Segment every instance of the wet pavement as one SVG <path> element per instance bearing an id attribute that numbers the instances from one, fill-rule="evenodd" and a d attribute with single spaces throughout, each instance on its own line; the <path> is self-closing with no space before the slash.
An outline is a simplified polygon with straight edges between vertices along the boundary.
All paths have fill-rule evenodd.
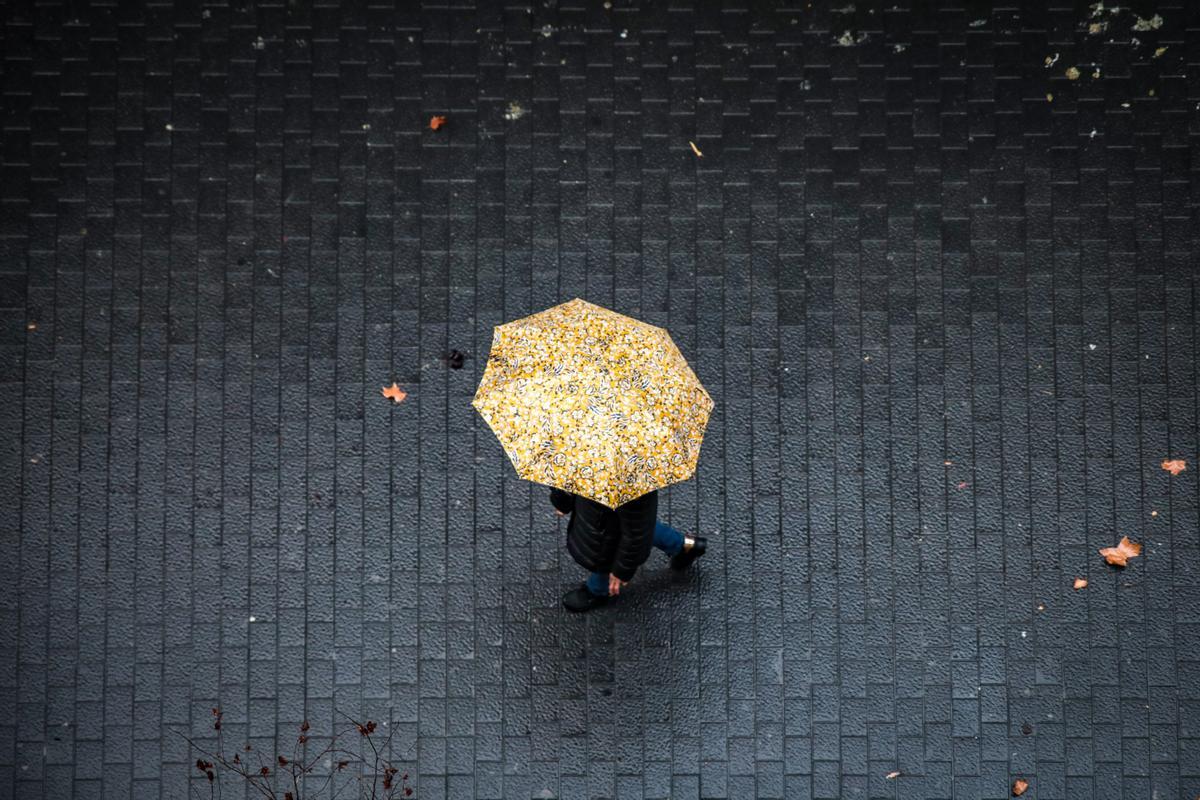
<path id="1" fill-rule="evenodd" d="M 889 3 L 570 3 L 437 5 L 233 1 L 228 4 L 5 4 L 0 11 L 0 359 L 0 798 L 183 798 L 210 790 L 184 735 L 211 749 L 218 707 L 225 744 L 288 753 L 307 719 L 313 756 L 347 717 L 373 721 L 417 798 L 1003 798 L 1023 779 L 1027 798 L 1190 798 L 1200 795 L 1200 544 L 1197 483 L 1198 8 L 1181 1 L 1153 5 Z M 577 296 L 668 328 L 716 402 L 696 478 L 662 492 L 662 514 L 674 527 L 708 536 L 711 551 L 683 576 L 656 553 L 617 604 L 579 618 L 558 603 L 581 580 L 544 488 L 520 481 L 470 404 L 496 325 Z M 1145 547 L 1124 569 L 1107 566 L 1098 551 L 1126 536 Z M 255 796 L 227 780 L 223 797 Z"/>

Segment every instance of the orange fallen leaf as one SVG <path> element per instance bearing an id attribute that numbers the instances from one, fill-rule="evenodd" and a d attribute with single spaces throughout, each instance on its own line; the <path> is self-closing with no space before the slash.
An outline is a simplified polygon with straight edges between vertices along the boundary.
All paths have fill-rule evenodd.
<path id="1" fill-rule="evenodd" d="M 1012 786 L 1012 792 L 1013 796 L 1020 796 L 1027 790 L 1029 783 L 1022 779 L 1016 779 Z"/>
<path id="2" fill-rule="evenodd" d="M 1142 548 L 1141 544 L 1132 542 L 1126 537 L 1122 537 L 1117 546 L 1099 549 L 1099 553 L 1104 556 L 1107 562 L 1111 565 L 1123 567 L 1127 565 L 1127 560 L 1140 555 Z"/>
<path id="3" fill-rule="evenodd" d="M 407 394 L 394 382 L 391 387 L 383 387 L 381 393 L 384 397 L 392 399 L 398 404 L 406 398 Z"/>
<path id="4" fill-rule="evenodd" d="M 436 131 L 443 125 L 446 123 L 446 116 L 438 115 L 431 117 L 429 125 L 430 129 Z"/>
<path id="5" fill-rule="evenodd" d="M 898 777 L 902 774 L 899 770 L 888 773 L 885 777 L 887 779 L 893 779 Z"/>
<path id="6" fill-rule="evenodd" d="M 703 154 L 694 142 L 689 140 L 689 144 L 691 148 L 697 157 L 703 157 Z"/>
<path id="7" fill-rule="evenodd" d="M 1179 459 L 1174 460 L 1164 460 L 1161 465 L 1163 469 L 1169 472 L 1174 476 L 1178 475 L 1182 471 L 1186 470 L 1187 464 L 1185 460 Z"/>
<path id="8" fill-rule="evenodd" d="M 1075 578 L 1073 585 L 1074 590 L 1078 590 L 1084 588 L 1088 585 L 1088 581 L 1083 578 Z"/>

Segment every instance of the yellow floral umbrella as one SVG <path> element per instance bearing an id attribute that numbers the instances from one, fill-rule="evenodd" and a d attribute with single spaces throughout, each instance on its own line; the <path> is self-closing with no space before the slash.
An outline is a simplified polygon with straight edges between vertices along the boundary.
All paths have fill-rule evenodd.
<path id="1" fill-rule="evenodd" d="M 490 356 L 472 404 L 497 436 L 520 477 L 585 496 L 613 508 L 659 488 L 690 478 L 695 470 L 706 425 L 714 403 L 666 331 L 577 298 L 544 311 L 495 328 Z"/>

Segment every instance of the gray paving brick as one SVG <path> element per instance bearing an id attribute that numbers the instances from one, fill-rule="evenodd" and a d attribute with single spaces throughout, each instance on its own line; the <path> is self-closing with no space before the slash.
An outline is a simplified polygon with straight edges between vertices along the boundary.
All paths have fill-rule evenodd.
<path id="1" fill-rule="evenodd" d="M 385 721 L 420 797 L 1005 797 L 1018 774 L 1038 797 L 1190 797 L 1200 793 L 1197 499 L 1194 100 L 1186 90 L 1197 20 L 1184 3 L 1106 10 L 1107 33 L 1090 35 L 1091 8 L 1004 6 L 984 11 L 908 3 L 764 8 L 736 1 L 719 5 L 362 5 L 80 8 L 39 5 L 4 9 L 0 66 L 0 433 L 0 797 L 185 797 L 205 786 L 179 730 L 211 744 L 211 707 L 225 709 L 227 733 L 268 749 L 306 718 L 325 736 L 344 712 Z M 578 295 L 667 327 L 717 401 L 695 480 L 664 492 L 665 516 L 712 543 L 697 571 L 671 578 L 656 556 L 621 603 L 583 620 L 566 617 L 557 599 L 580 578 L 540 490 L 517 480 L 470 403 L 496 325 Z M 1146 545 L 1143 557 L 1118 573 L 1094 552 L 1125 534 Z M 1134 14 L 1164 17 L 1161 29 L 1125 34 Z M 398 407 L 377 394 L 394 380 L 410 393 Z M 1178 477 L 1158 467 L 1167 456 L 1190 462 Z"/>

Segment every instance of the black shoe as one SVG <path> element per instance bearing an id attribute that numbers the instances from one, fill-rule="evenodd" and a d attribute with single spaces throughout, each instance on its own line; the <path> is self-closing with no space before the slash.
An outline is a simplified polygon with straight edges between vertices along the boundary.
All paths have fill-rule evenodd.
<path id="1" fill-rule="evenodd" d="M 670 559 L 671 568 L 678 571 L 685 570 L 698 558 L 706 553 L 707 541 L 705 537 L 685 537 L 684 549 Z"/>
<path id="2" fill-rule="evenodd" d="M 565 594 L 562 602 L 565 608 L 572 612 L 585 612 L 608 603 L 609 597 L 596 595 L 589 590 L 585 584 Z"/>

